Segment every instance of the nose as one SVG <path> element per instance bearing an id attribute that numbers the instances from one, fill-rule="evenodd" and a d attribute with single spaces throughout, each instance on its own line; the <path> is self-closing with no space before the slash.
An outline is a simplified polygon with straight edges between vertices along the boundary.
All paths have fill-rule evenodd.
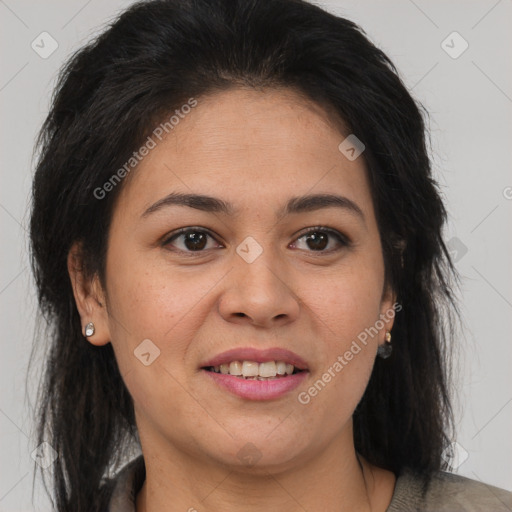
<path id="1" fill-rule="evenodd" d="M 225 289 L 219 300 L 219 312 L 225 320 L 234 323 L 248 323 L 255 326 L 270 328 L 284 325 L 297 319 L 300 309 L 300 302 L 293 290 L 293 283 L 289 272 L 286 272 L 273 255 L 264 251 L 255 261 L 249 263 L 237 255 L 233 258 L 235 267 L 229 274 L 225 284 Z"/>

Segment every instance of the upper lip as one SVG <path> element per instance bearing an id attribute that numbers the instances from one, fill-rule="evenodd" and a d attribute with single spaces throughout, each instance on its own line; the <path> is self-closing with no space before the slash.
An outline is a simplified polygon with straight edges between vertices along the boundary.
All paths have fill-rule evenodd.
<path id="1" fill-rule="evenodd" d="M 260 363 L 271 361 L 282 361 L 286 363 L 291 364 L 296 368 L 300 370 L 307 370 L 309 365 L 298 355 L 284 348 L 271 348 L 263 350 L 250 347 L 244 348 L 237 348 L 226 351 L 201 364 L 201 367 L 217 366 L 234 361 L 252 361 Z"/>

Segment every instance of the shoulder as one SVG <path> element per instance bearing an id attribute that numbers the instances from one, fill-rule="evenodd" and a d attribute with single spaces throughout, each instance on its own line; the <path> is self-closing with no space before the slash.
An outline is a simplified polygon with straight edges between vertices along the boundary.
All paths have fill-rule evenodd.
<path id="1" fill-rule="evenodd" d="M 393 497 L 387 512 L 415 511 L 422 512 L 478 512 L 482 511 L 507 512 L 512 511 L 512 493 L 503 489 L 472 479 L 458 475 L 441 471 L 435 472 L 429 479 L 411 471 L 406 471 L 397 478 Z"/>

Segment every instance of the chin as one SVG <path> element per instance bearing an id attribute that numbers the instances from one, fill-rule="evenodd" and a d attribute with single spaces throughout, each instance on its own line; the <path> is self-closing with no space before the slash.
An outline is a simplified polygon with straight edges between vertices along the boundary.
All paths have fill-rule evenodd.
<path id="1" fill-rule="evenodd" d="M 273 442 L 268 436 L 266 432 L 263 432 L 261 437 L 253 436 L 250 441 L 246 435 L 243 440 L 233 440 L 222 451 L 216 450 L 214 454 L 210 452 L 210 457 L 215 461 L 230 470 L 244 473 L 257 474 L 261 474 L 276 473 L 284 471 L 297 464 L 302 452 L 301 448 L 296 443 L 292 441 L 285 443 L 278 439 Z"/>

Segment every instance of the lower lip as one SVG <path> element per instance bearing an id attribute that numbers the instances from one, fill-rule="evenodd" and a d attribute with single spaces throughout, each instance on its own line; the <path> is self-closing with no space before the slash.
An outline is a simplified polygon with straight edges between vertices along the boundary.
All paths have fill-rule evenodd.
<path id="1" fill-rule="evenodd" d="M 302 371 L 288 376 L 264 381 L 254 380 L 250 380 L 226 374 L 217 373 L 205 370 L 201 370 L 213 379 L 215 383 L 234 394 L 243 398 L 251 400 L 271 400 L 282 396 L 299 386 L 307 376 L 308 371 Z"/>

